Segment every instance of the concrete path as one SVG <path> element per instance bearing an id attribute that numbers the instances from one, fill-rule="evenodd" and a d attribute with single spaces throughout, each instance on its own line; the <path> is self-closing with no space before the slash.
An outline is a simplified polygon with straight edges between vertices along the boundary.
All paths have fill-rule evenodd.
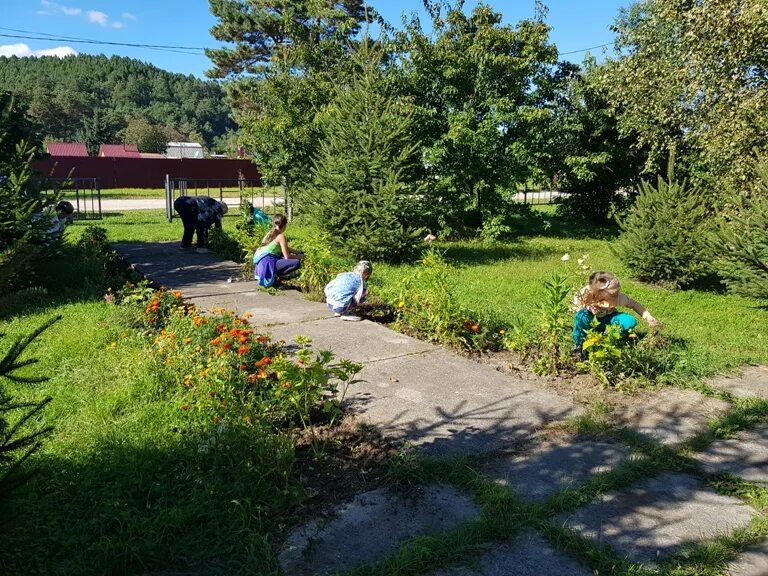
<path id="1" fill-rule="evenodd" d="M 549 438 L 541 430 L 547 425 L 581 413 L 583 408 L 526 378 L 512 376 L 368 321 L 353 323 L 334 318 L 323 303 L 306 301 L 296 291 L 279 291 L 273 296 L 250 281 L 238 281 L 240 266 L 211 255 L 181 250 L 173 243 L 116 244 L 116 251 L 152 281 L 177 290 L 203 309 L 223 307 L 239 314 L 250 313 L 255 328 L 289 344 L 298 335 L 311 337 L 314 346 L 362 364 L 361 382 L 348 391 L 348 408 L 391 438 L 409 442 L 423 453 L 440 456 L 468 455 L 477 473 L 489 482 L 507 486 L 526 506 L 574 490 L 599 477 L 635 463 L 644 456 L 619 443 L 600 440 Z M 685 546 L 706 541 L 746 526 L 759 512 L 733 497 L 717 494 L 700 477 L 671 471 L 639 478 L 623 488 L 594 499 L 575 510 L 554 511 L 548 522 L 632 562 L 651 564 L 679 553 Z M 447 484 L 423 486 L 418 494 L 407 496 L 382 489 L 360 495 L 290 533 L 278 557 L 285 576 L 326 575 L 393 558 L 403 544 L 417 536 L 445 535 L 488 516 L 473 496 Z M 461 576 L 499 574 L 578 576 L 594 573 L 568 545 L 546 540 L 532 531 L 524 531 L 505 541 L 485 543 L 470 556 L 448 562 L 428 576 Z M 659 390 L 618 417 L 618 423 L 672 448 L 702 430 L 708 418 L 722 415 L 731 405 L 687 390 Z M 695 455 L 706 474 L 726 472 L 758 484 L 766 483 L 765 425 L 731 440 L 717 441 Z M 768 576 L 768 555 L 764 541 L 734 558 L 730 574 Z M 750 395 L 738 380 L 730 379 L 717 384 Z M 750 371 L 750 380 L 762 380 L 766 373 Z"/>

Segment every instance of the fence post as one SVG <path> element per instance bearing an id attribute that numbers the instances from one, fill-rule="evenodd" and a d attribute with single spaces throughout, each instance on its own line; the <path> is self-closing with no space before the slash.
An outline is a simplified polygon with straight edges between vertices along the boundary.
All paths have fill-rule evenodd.
<path id="1" fill-rule="evenodd" d="M 173 216 L 173 197 L 170 184 L 170 179 L 169 174 L 165 174 L 165 187 L 166 209 L 166 215 L 169 222 L 172 222 Z"/>

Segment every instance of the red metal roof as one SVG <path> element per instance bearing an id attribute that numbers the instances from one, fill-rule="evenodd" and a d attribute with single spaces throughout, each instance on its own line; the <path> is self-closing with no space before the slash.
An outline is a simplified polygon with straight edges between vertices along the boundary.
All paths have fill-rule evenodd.
<path id="1" fill-rule="evenodd" d="M 52 156 L 88 157 L 86 145 L 81 143 L 57 142 L 47 143 L 46 152 Z"/>
<path id="2" fill-rule="evenodd" d="M 98 156 L 103 157 L 139 158 L 141 157 L 136 145 L 126 144 L 102 144 L 100 147 Z"/>

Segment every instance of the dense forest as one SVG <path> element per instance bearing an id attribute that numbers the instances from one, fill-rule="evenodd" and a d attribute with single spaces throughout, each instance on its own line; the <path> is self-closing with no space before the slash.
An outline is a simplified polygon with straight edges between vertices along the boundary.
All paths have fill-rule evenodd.
<path id="1" fill-rule="evenodd" d="M 166 140 L 190 139 L 216 151 L 224 151 L 236 127 L 230 116 L 230 110 L 220 84 L 166 71 L 132 58 L 81 55 L 63 58 L 51 57 L 30 58 L 0 57 L 0 91 L 8 90 L 17 94 L 28 108 L 29 117 L 38 124 L 42 137 L 52 140 L 85 142 L 93 154 L 100 143 L 121 142 L 136 144 L 144 151 L 159 151 L 164 149 Z"/>

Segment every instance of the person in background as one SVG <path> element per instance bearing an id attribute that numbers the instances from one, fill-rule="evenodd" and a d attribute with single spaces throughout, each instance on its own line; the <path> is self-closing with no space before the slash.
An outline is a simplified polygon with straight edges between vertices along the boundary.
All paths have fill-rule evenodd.
<path id="1" fill-rule="evenodd" d="M 52 242 L 61 238 L 66 227 L 70 223 L 74 210 L 73 205 L 67 201 L 61 201 L 56 204 L 54 211 L 56 213 L 51 216 L 51 224 L 45 233 L 47 242 Z"/>
<path id="2" fill-rule="evenodd" d="M 344 272 L 337 275 L 335 279 L 326 285 L 324 291 L 328 306 L 335 316 L 347 321 L 360 321 L 361 317 L 351 313 L 355 308 L 364 302 L 367 296 L 367 281 L 372 272 L 372 264 L 366 260 L 361 260 L 351 272 Z"/>
<path id="3" fill-rule="evenodd" d="M 573 351 L 574 356 L 582 357 L 583 353 L 582 346 L 586 337 L 586 333 L 591 327 L 593 318 L 597 318 L 599 323 L 598 330 L 603 331 L 609 324 L 618 325 L 623 333 L 627 333 L 637 325 L 637 319 L 629 313 L 616 311 L 616 307 L 624 307 L 632 309 L 652 326 L 658 326 L 658 321 L 641 304 L 622 293 L 619 280 L 613 273 L 601 271 L 592 273 L 589 278 L 589 284 L 582 289 L 574 298 L 575 311 L 572 336 L 574 346 Z"/>
<path id="4" fill-rule="evenodd" d="M 262 287 L 271 287 L 278 279 L 289 277 L 298 271 L 304 256 L 302 252 L 289 248 L 284 232 L 287 226 L 287 218 L 282 214 L 275 214 L 272 219 L 272 228 L 266 233 L 254 254 L 253 261 L 255 278 Z"/>
<path id="5" fill-rule="evenodd" d="M 199 252 L 207 252 L 208 231 L 211 225 L 221 229 L 223 216 L 227 213 L 228 207 L 226 203 L 220 202 L 208 196 L 181 196 L 174 201 L 174 208 L 181 218 L 184 228 L 181 244 L 181 249 L 186 250 L 191 249 L 193 235 L 197 235 L 197 247 Z"/>

